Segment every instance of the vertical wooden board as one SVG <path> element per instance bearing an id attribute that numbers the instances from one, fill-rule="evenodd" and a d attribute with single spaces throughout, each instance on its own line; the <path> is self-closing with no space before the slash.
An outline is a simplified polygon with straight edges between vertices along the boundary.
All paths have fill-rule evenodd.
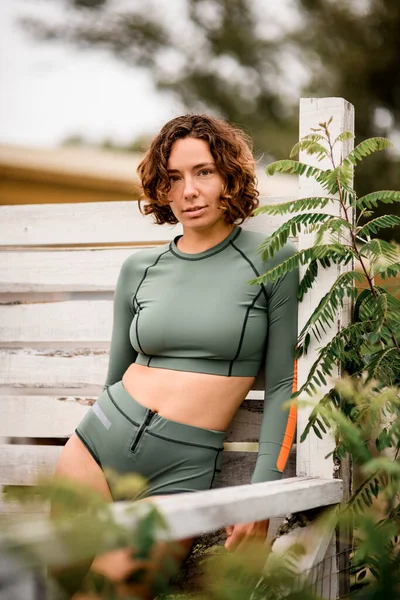
<path id="1" fill-rule="evenodd" d="M 345 130 L 354 131 L 354 110 L 351 104 L 340 98 L 327 98 L 321 99 L 307 98 L 300 101 L 300 138 L 309 133 L 311 128 L 318 127 L 319 123 L 326 122 L 333 117 L 330 129 L 333 139 Z M 302 444 L 297 443 L 297 476 L 309 476 L 332 477 L 334 468 L 332 458 L 324 459 L 334 446 L 334 439 L 328 434 L 321 440 L 312 432 Z M 342 270 L 338 266 L 334 265 L 328 269 L 320 269 L 317 280 L 311 291 L 307 293 L 304 299 L 299 305 L 299 332 L 301 330 L 321 299 L 328 291 Z M 299 387 L 304 383 L 311 367 L 317 357 L 318 349 L 327 343 L 350 318 L 349 305 L 339 312 L 334 324 L 327 332 L 322 341 L 313 341 L 306 356 L 299 359 L 298 370 Z M 325 196 L 326 192 L 313 179 L 301 176 L 299 180 L 299 197 Z M 305 394 L 301 399 L 307 402 L 308 406 L 301 408 L 298 414 L 298 436 L 301 436 L 317 397 L 311 398 Z M 326 158 L 318 163 L 316 156 L 309 156 L 304 152 L 300 152 L 300 161 L 325 169 L 332 166 Z M 338 143 L 335 147 L 335 161 L 339 161 L 352 149 L 352 140 L 345 143 Z M 312 233 L 302 233 L 299 237 L 299 251 L 312 245 L 314 237 Z M 327 205 L 324 210 L 339 215 L 341 210 L 337 203 Z M 327 388 L 320 387 L 321 396 Z M 305 266 L 301 270 L 301 276 L 305 275 Z M 351 269 L 353 265 L 348 265 L 347 269 Z M 339 374 L 338 369 L 334 376 Z"/>

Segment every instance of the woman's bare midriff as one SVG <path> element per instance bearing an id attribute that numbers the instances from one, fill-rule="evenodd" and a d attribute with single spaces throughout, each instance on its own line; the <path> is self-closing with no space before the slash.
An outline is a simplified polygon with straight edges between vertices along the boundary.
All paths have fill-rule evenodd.
<path id="1" fill-rule="evenodd" d="M 122 379 L 123 386 L 137 402 L 168 419 L 194 426 L 221 431 L 226 431 L 235 413 L 255 381 L 255 377 L 230 377 L 148 367 L 133 363 L 127 370 Z"/>

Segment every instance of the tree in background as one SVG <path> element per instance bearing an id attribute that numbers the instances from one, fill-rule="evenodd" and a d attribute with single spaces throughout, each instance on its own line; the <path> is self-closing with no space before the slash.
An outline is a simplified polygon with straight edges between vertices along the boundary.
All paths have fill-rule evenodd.
<path id="1" fill-rule="evenodd" d="M 276 3 L 259 0 L 177 0 L 168 4 L 168 11 L 161 0 L 132 1 L 128 3 L 118 0 L 60 0 L 63 15 L 60 21 L 28 16 L 22 21 L 25 28 L 40 39 L 69 43 L 84 48 L 105 50 L 126 63 L 149 70 L 158 89 L 170 91 L 190 110 L 211 110 L 245 129 L 253 139 L 258 157 L 263 151 L 265 160 L 285 156 L 297 138 L 297 107 L 299 94 L 321 96 L 342 96 L 356 105 L 356 141 L 378 135 L 392 136 L 399 133 L 396 123 L 400 114 L 400 37 L 400 3 L 396 0 L 285 0 L 276 12 Z M 394 154 L 384 153 L 359 172 L 356 187 L 361 195 L 368 189 L 400 188 L 399 158 Z"/>

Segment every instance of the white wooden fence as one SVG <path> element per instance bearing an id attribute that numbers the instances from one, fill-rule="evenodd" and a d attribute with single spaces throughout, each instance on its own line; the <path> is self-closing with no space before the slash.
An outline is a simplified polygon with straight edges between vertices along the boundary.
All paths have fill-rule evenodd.
<path id="1" fill-rule="evenodd" d="M 0 485 L 29 485 L 45 473 L 51 474 L 61 449 L 59 445 L 37 445 L 37 439 L 68 438 L 99 392 L 105 377 L 111 328 L 112 293 L 121 263 L 127 255 L 144 247 L 165 242 L 179 233 L 179 227 L 157 226 L 139 213 L 135 202 L 114 202 L 110 203 L 0 206 L 0 436 L 13 443 L 0 444 Z M 257 385 L 243 403 L 229 429 L 226 442 L 221 476 L 216 485 L 233 487 L 165 498 L 154 501 L 165 516 L 173 539 L 214 531 L 228 524 L 284 516 L 288 514 L 336 504 L 343 498 L 343 482 L 338 479 L 331 459 L 324 459 L 334 444 L 328 435 L 323 441 L 311 435 L 304 444 L 297 444 L 297 468 L 291 460 L 286 471 L 288 478 L 278 482 L 248 485 L 255 461 L 257 441 L 262 409 L 262 393 Z M 300 135 L 333 116 L 333 136 L 353 126 L 353 109 L 345 100 L 331 99 L 302 99 L 300 107 Z M 283 550 L 294 536 L 305 544 L 307 551 L 302 567 L 305 571 L 328 551 L 335 555 L 335 539 L 332 528 L 316 538 L 311 526 L 280 539 L 276 546 Z M 300 328 L 337 275 L 337 266 L 319 278 L 318 286 L 299 307 Z M 279 225 L 281 219 L 260 215 L 244 226 L 269 234 Z M 299 361 L 299 386 L 303 382 L 316 355 L 316 349 L 312 347 L 310 353 Z M 319 190 L 308 180 L 300 177 L 300 196 L 318 195 Z M 124 515 L 125 504 L 117 503 L 112 510 L 130 528 L 134 517 Z M 302 408 L 299 412 L 298 435 L 303 430 L 311 408 Z M 338 592 L 337 581 L 332 577 L 324 597 L 335 598 Z M 42 524 L 41 544 L 44 549 L 51 541 L 51 532 Z M 346 311 L 338 317 L 336 325 L 328 335 L 333 335 L 349 316 Z M 296 242 L 302 248 L 311 243 L 308 234 Z M 263 202 L 280 202 L 286 198 L 263 198 Z M 336 152 L 343 153 L 349 151 L 341 143 Z M 26 527 L 21 535 L 33 536 Z"/>

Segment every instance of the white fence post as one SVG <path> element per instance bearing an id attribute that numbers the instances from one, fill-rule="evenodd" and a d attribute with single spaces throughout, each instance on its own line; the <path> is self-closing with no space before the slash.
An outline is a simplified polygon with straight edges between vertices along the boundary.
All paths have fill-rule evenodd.
<path id="1" fill-rule="evenodd" d="M 297 435 L 297 476 L 338 477 L 332 458 L 325 458 L 333 449 L 334 441 L 331 435 L 327 435 L 321 440 L 312 431 L 301 445 L 300 436 L 304 430 L 312 409 L 312 405 L 299 409 Z M 311 128 L 318 127 L 319 123 L 326 122 L 332 117 L 330 130 L 333 140 L 344 130 L 354 131 L 354 107 L 342 98 L 305 98 L 300 100 L 300 120 L 299 133 L 300 139 L 311 132 Z M 322 296 L 326 294 L 338 276 L 343 270 L 342 266 L 333 265 L 328 269 L 320 269 L 316 284 L 299 305 L 299 332 L 317 306 Z M 317 357 L 318 349 L 327 343 L 351 318 L 351 307 L 350 302 L 337 314 L 337 319 L 322 341 L 311 343 L 307 355 L 300 358 L 298 366 L 298 382 L 299 388 L 305 381 L 311 366 Z M 302 176 L 299 179 L 299 198 L 324 195 L 327 193 L 313 179 Z M 336 164 L 353 148 L 353 140 L 336 144 L 334 151 Z M 323 169 L 331 167 L 327 158 L 319 162 L 315 157 L 301 152 L 299 160 Z M 338 591 L 338 577 L 327 578 L 330 589 L 324 589 L 324 597 L 336 599 Z M 299 250 L 309 247 L 313 242 L 313 233 L 306 233 L 299 236 Z M 336 203 L 328 206 L 331 213 L 340 216 L 340 205 Z M 349 482 L 345 472 L 340 474 L 348 488 L 344 490 L 345 499 L 349 491 Z M 336 544 L 333 538 L 330 550 L 332 558 L 336 555 Z M 312 401 L 306 394 L 299 400 Z M 345 269 L 353 269 L 353 265 L 349 264 Z M 340 376 L 339 368 L 333 376 Z M 332 568 L 336 562 L 332 560 Z M 321 387 L 321 393 L 326 391 Z"/>

